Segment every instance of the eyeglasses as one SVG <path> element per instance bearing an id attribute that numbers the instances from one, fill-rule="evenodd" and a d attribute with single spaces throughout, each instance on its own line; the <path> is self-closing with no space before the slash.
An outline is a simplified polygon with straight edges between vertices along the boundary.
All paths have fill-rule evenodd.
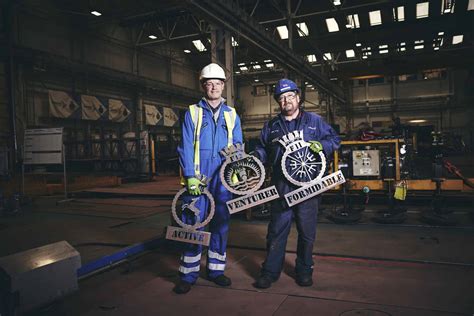
<path id="1" fill-rule="evenodd" d="M 297 94 L 295 93 L 291 94 L 285 95 L 283 97 L 283 95 L 278 98 L 278 102 L 281 103 L 285 102 L 284 101 L 289 102 L 293 101 L 296 98 Z"/>
<path id="2" fill-rule="evenodd" d="M 219 81 L 215 82 L 206 82 L 203 84 L 206 88 L 217 87 L 221 87 L 223 84 L 223 82 Z"/>

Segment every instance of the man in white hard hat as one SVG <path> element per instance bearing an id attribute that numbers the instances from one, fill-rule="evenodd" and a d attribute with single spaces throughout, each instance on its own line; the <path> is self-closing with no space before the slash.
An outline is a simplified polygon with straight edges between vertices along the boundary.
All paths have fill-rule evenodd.
<path id="1" fill-rule="evenodd" d="M 220 154 L 221 150 L 233 144 L 242 143 L 242 136 L 240 119 L 233 108 L 227 105 L 222 97 L 226 78 L 224 70 L 217 64 L 211 63 L 203 68 L 200 75 L 200 82 L 206 95 L 197 104 L 191 105 L 186 113 L 182 128 L 182 140 L 178 148 L 179 159 L 189 196 L 200 196 L 195 205 L 201 210 L 200 215 L 201 223 L 207 217 L 205 213 L 207 209 L 208 200 L 200 194 L 204 187 L 203 178 L 211 179 L 207 187 L 215 201 L 215 214 L 209 224 L 209 230 L 211 237 L 207 257 L 207 278 L 220 286 L 231 286 L 231 281 L 224 273 L 226 261 L 226 250 L 230 215 L 225 204 L 233 195 L 222 185 L 219 175 L 219 171 L 224 159 Z M 196 281 L 199 275 L 202 245 L 187 244 L 182 255 L 179 269 L 180 280 L 173 290 L 180 295 L 188 292 Z M 182 218 L 186 223 L 191 224 L 197 219 L 193 218 Z"/>

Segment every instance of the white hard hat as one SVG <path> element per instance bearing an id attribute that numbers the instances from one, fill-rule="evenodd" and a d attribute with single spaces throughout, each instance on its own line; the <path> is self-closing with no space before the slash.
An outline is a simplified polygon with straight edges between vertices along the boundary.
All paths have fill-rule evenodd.
<path id="1" fill-rule="evenodd" d="M 215 63 L 211 63 L 204 67 L 201 72 L 199 79 L 201 81 L 209 79 L 219 79 L 225 81 L 226 79 L 225 73 L 222 67 Z"/>

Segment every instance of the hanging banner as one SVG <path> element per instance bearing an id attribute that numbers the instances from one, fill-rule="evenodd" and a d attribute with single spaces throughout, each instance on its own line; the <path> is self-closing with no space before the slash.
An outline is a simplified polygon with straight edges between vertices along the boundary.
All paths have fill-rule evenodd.
<path id="1" fill-rule="evenodd" d="M 125 105 L 122 100 L 110 99 L 109 100 L 108 104 L 109 108 L 109 120 L 115 122 L 122 122 L 124 121 L 130 116 L 131 112 Z"/>
<path id="2" fill-rule="evenodd" d="M 171 127 L 177 125 L 179 118 L 178 114 L 172 108 L 164 107 L 163 108 L 163 119 L 164 117 L 163 125 L 166 126 Z"/>
<path id="3" fill-rule="evenodd" d="M 68 93 L 61 91 L 52 90 L 48 90 L 49 100 L 49 112 L 51 116 L 61 118 L 69 118 L 79 107 L 79 106 Z"/>
<path id="4" fill-rule="evenodd" d="M 146 125 L 150 125 L 154 126 L 159 125 L 163 125 L 163 119 L 162 121 L 163 116 L 160 112 L 158 108 L 154 105 L 144 104 L 145 114 L 145 121 Z"/>
<path id="5" fill-rule="evenodd" d="M 82 117 L 82 119 L 87 120 L 99 120 L 106 111 L 107 109 L 97 97 L 88 95 L 81 95 Z"/>

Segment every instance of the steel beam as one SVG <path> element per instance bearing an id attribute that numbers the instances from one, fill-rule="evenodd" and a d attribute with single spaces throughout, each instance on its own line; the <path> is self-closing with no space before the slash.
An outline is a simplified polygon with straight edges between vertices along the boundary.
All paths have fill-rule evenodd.
<path id="1" fill-rule="evenodd" d="M 204 16 L 211 21 L 244 38 L 265 52 L 272 58 L 312 83 L 320 90 L 331 95 L 340 102 L 345 103 L 346 99 L 342 88 L 332 83 L 329 79 L 324 77 L 300 56 L 293 51 L 286 47 L 280 42 L 271 37 L 259 23 L 251 17 L 237 5 L 231 1 L 225 0 L 217 2 L 210 0 L 187 0 L 187 3 L 198 13 Z"/>

